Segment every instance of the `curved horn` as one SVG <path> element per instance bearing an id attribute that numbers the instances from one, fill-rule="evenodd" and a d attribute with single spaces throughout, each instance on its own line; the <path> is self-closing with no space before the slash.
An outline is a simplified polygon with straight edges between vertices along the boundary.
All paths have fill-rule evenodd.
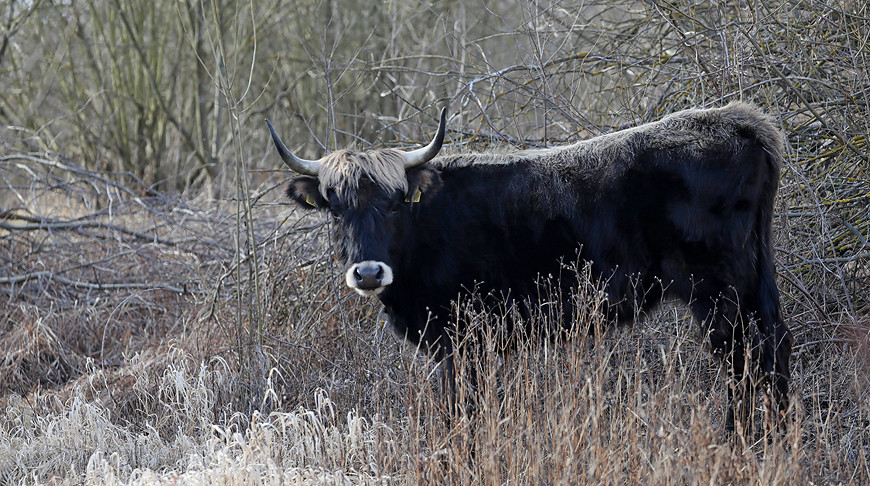
<path id="1" fill-rule="evenodd" d="M 292 170 L 300 174 L 314 176 L 318 175 L 321 164 L 317 161 L 302 159 L 296 156 L 286 147 L 277 134 L 269 120 L 265 120 L 271 134 L 272 139 L 284 163 Z"/>
<path id="2" fill-rule="evenodd" d="M 404 167 L 408 169 L 426 163 L 435 157 L 440 150 L 443 143 L 446 130 L 446 108 L 442 108 L 440 116 L 440 123 L 437 132 L 432 140 L 427 146 L 412 151 L 402 152 L 405 159 Z"/>

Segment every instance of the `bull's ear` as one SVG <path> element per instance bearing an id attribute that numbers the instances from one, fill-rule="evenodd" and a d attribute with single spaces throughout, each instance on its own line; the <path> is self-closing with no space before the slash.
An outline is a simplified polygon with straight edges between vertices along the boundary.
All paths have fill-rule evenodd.
<path id="1" fill-rule="evenodd" d="M 408 192 L 406 195 L 406 202 L 417 203 L 426 201 L 432 198 L 442 186 L 442 182 L 439 172 L 435 169 L 426 165 L 422 165 L 408 170 L 406 175 L 408 180 Z"/>
<path id="2" fill-rule="evenodd" d="M 308 176 L 298 176 L 290 181 L 287 190 L 287 196 L 301 207 L 305 209 L 324 209 L 328 208 L 328 203 L 321 195 L 319 189 L 319 181 L 316 177 Z"/>

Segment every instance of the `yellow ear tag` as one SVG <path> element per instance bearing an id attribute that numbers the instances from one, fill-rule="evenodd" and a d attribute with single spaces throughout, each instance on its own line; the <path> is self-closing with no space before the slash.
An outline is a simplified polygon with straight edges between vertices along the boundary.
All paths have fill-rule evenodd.
<path id="1" fill-rule="evenodd" d="M 306 203 L 313 207 L 317 207 L 310 195 L 306 195 L 305 200 Z"/>
<path id="2" fill-rule="evenodd" d="M 419 203 L 421 199 L 422 195 L 422 191 L 418 188 L 415 192 L 415 193 L 412 201 L 407 195 L 404 202 L 408 202 Z"/>

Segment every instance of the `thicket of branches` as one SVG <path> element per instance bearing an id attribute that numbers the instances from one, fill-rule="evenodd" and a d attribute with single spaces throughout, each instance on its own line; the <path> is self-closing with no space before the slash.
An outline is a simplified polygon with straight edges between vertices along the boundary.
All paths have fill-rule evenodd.
<path id="1" fill-rule="evenodd" d="M 319 467 L 357 467 L 462 477 L 462 463 L 444 473 L 438 454 L 459 454 L 464 444 L 437 442 L 464 432 L 432 426 L 432 399 L 425 385 L 430 369 L 384 337 L 375 307 L 341 290 L 320 218 L 301 216 L 282 203 L 280 166 L 262 120 L 268 116 L 291 148 L 310 159 L 336 147 L 407 146 L 429 138 L 442 105 L 452 114 L 445 151 L 500 150 L 561 144 L 649 121 L 683 108 L 752 100 L 774 115 L 789 139 L 775 221 L 777 271 L 787 318 L 799 339 L 795 361 L 796 388 L 804 391 L 806 457 L 786 454 L 787 469 L 764 475 L 710 472 L 710 480 L 821 477 L 829 470 L 842 481 L 867 479 L 868 302 L 870 283 L 870 50 L 870 9 L 864 2 L 800 0 L 770 2 L 560 1 L 530 3 L 503 1 L 364 2 L 267 0 L 263 1 L 10 0 L 0 6 L 0 310 L 0 342 L 8 352 L 0 365 L 0 407 L 11 411 L 0 430 L 0 465 L 11 465 L 2 480 L 52 476 L 69 463 L 125 472 L 148 461 L 134 454 L 122 468 L 87 454 L 94 442 L 67 448 L 40 434 L 26 414 L 63 414 L 64 420 L 121 436 L 136 448 L 149 448 L 151 427 L 166 439 L 159 461 L 184 461 L 185 440 L 207 442 L 216 423 L 231 450 L 270 449 L 274 423 L 251 429 L 261 443 L 236 443 L 230 432 L 250 425 L 256 413 L 306 406 L 338 428 L 329 399 L 372 420 L 362 425 L 348 414 L 348 425 L 389 440 L 330 451 Z M 576 358 L 593 367 L 617 359 L 621 370 L 592 374 L 595 404 L 570 402 L 565 410 L 612 411 L 611 402 L 639 400 L 603 437 L 615 441 L 658 377 L 610 395 L 605 382 L 635 379 L 658 349 L 691 349 L 679 357 L 697 357 L 692 337 L 643 334 L 647 348 L 628 342 L 611 357 Z M 723 466 L 744 459 L 708 446 L 713 432 L 693 421 L 690 429 L 666 439 L 677 445 L 693 439 L 695 453 Z M 635 458 L 659 447 L 647 418 L 639 419 L 623 455 Z M 652 406 L 679 410 L 664 422 L 702 412 L 661 393 Z M 496 413 L 491 432 L 529 439 L 536 430 L 505 427 Z M 676 377 L 683 390 L 698 386 L 689 379 L 710 367 L 705 361 Z M 430 453 L 431 462 L 419 463 L 401 451 L 409 443 L 419 458 Z M 337 431 L 311 423 L 317 441 Z M 610 456 L 607 450 L 590 449 L 590 464 Z M 359 464 L 356 452 L 387 462 Z M 535 451 L 549 455 L 544 439 L 534 438 Z M 705 397 L 694 394 L 688 401 L 705 408 Z M 535 420 L 552 420 L 542 408 Z"/>
<path id="2" fill-rule="evenodd" d="M 795 233 L 781 235 L 797 245 L 780 245 L 787 268 L 801 274 L 808 265 L 818 267 L 814 280 L 848 289 L 848 296 L 825 293 L 822 304 L 857 312 L 855 299 L 866 284 L 868 245 L 868 137 L 870 120 L 866 4 L 786 0 L 778 3 L 664 2 L 551 2 L 523 5 L 503 1 L 480 5 L 464 1 L 433 2 L 424 8 L 409 2 L 389 2 L 377 8 L 358 8 L 343 2 L 259 2 L 253 10 L 247 2 L 158 1 L 147 4 L 126 0 L 64 2 L 15 0 L 6 4 L 0 38 L 1 121 L 4 150 L 58 154 L 82 168 L 108 172 L 114 180 L 143 185 L 140 191 L 176 192 L 206 188 L 222 195 L 231 191 L 235 161 L 250 169 L 279 169 L 266 138 L 262 118 L 269 116 L 302 156 L 317 157 L 330 147 L 402 144 L 426 138 L 440 106 L 448 106 L 452 112 L 450 144 L 483 148 L 492 142 L 523 147 L 562 143 L 650 120 L 684 107 L 720 105 L 738 99 L 755 101 L 777 116 L 791 143 L 783 187 L 782 225 Z"/>

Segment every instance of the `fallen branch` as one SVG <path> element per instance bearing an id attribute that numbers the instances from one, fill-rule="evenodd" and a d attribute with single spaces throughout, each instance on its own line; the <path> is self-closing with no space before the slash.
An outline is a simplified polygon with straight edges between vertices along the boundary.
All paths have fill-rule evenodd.
<path id="1" fill-rule="evenodd" d="M 26 221 L 30 224 L 12 224 L 4 221 L 0 221 L 0 229 L 11 231 L 65 230 L 75 230 L 85 228 L 102 228 L 120 232 L 148 242 L 158 243 L 168 246 L 175 246 L 177 242 L 170 240 L 163 239 L 155 235 L 150 235 L 133 230 L 117 225 L 95 221 L 55 221 L 13 214 L 9 215 L 0 215 L 0 216 L 7 220 L 12 219 L 17 219 Z"/>
<path id="2" fill-rule="evenodd" d="M 92 290 L 120 290 L 137 289 L 164 290 L 185 295 L 198 294 L 202 291 L 188 289 L 186 285 L 184 287 L 180 287 L 167 283 L 138 283 L 134 282 L 112 283 L 95 283 L 83 281 L 79 281 L 66 278 L 49 271 L 40 271 L 8 277 L 0 277 L 0 284 L 13 284 L 22 283 L 31 280 L 43 278 L 48 278 L 62 284 Z"/>
<path id="3" fill-rule="evenodd" d="M 94 179 L 127 194 L 134 200 L 138 200 L 137 194 L 133 191 L 125 186 L 95 172 L 61 162 L 61 161 L 52 159 L 50 154 L 46 153 L 32 154 L 18 153 L 9 155 L 0 156 L 0 162 L 9 162 L 17 160 L 27 161 L 50 167 L 52 167 L 82 176 Z M 134 177 L 143 187 L 147 187 L 132 174 L 126 173 L 116 173 L 113 175 L 124 175 Z"/>

